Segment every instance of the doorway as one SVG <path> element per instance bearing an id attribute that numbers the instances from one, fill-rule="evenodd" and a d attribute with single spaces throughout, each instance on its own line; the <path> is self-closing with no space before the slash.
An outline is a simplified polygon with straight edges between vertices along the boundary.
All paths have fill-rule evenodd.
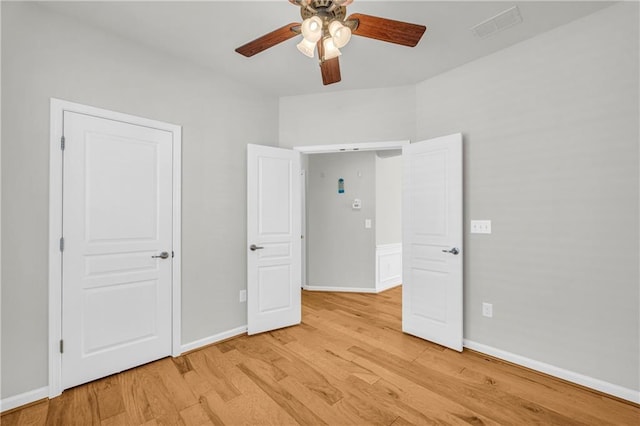
<path id="1" fill-rule="evenodd" d="M 308 274 L 303 276 L 303 288 L 312 291 L 336 291 L 378 293 L 401 283 L 401 233 L 401 200 L 402 158 L 400 149 L 376 150 L 358 150 L 336 152 L 304 154 L 302 162 L 306 181 L 304 186 L 306 202 L 303 206 L 303 219 L 307 219 L 308 226 L 303 230 L 308 256 L 303 256 L 303 263 L 308 265 Z"/>

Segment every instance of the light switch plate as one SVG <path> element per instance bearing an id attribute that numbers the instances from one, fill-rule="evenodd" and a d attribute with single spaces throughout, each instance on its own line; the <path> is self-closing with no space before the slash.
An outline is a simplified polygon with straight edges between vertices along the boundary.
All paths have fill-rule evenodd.
<path id="1" fill-rule="evenodd" d="M 471 220 L 470 232 L 473 234 L 491 234 L 491 220 Z"/>
<path id="2" fill-rule="evenodd" d="M 371 219 L 365 219 L 365 227 L 366 229 L 370 229 L 372 225 Z"/>

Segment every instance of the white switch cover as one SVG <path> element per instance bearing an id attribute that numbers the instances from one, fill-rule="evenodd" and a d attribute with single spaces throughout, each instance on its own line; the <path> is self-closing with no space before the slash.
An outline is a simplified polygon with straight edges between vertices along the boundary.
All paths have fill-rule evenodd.
<path id="1" fill-rule="evenodd" d="M 365 219 L 365 227 L 366 229 L 370 229 L 372 225 L 371 220 L 372 219 Z"/>
<path id="2" fill-rule="evenodd" d="M 242 302 L 246 302 L 247 298 L 247 291 L 245 290 L 240 290 L 239 297 L 239 301 Z"/>
<path id="3" fill-rule="evenodd" d="M 473 234 L 491 234 L 491 220 L 471 220 L 471 224 L 470 231 Z"/>

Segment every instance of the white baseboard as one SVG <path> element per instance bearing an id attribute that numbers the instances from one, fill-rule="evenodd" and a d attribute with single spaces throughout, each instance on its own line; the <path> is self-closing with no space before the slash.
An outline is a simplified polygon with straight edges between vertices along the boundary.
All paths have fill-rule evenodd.
<path id="1" fill-rule="evenodd" d="M 630 389 L 578 373 L 528 358 L 479 343 L 465 339 L 463 347 L 479 352 L 553 376 L 574 383 L 639 404 L 640 404 L 640 391 Z"/>
<path id="2" fill-rule="evenodd" d="M 376 291 L 381 292 L 402 284 L 402 243 L 395 244 L 376 245 L 375 280 Z"/>
<path id="3" fill-rule="evenodd" d="M 48 386 L 47 386 L 17 395 L 0 400 L 0 412 L 2 412 L 28 404 L 46 398 L 48 398 L 49 394 Z"/>
<path id="4" fill-rule="evenodd" d="M 401 281 L 396 283 L 389 283 L 376 289 L 376 293 L 380 293 L 391 289 L 402 285 Z"/>
<path id="5" fill-rule="evenodd" d="M 245 325 L 240 327 L 239 327 L 211 336 L 189 343 L 183 344 L 181 348 L 183 353 L 190 351 L 212 344 L 234 337 L 241 335 L 247 332 L 247 326 Z"/>
<path id="6" fill-rule="evenodd" d="M 348 287 L 326 286 L 315 286 L 317 285 L 310 286 L 308 285 L 303 287 L 304 290 L 311 291 L 334 292 L 342 292 L 365 293 L 377 293 L 376 288 L 368 288 Z"/>

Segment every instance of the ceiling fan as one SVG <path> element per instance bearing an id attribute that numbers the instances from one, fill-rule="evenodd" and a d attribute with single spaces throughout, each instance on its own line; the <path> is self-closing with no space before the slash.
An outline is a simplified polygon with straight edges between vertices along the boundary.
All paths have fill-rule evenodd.
<path id="1" fill-rule="evenodd" d="M 339 49 L 348 43 L 352 34 L 360 36 L 411 47 L 415 47 L 426 30 L 425 26 L 357 13 L 347 16 L 346 7 L 351 4 L 354 0 L 288 0 L 293 4 L 299 6 L 303 23 L 291 23 L 264 35 L 234 50 L 248 58 L 298 35 L 303 35 L 302 41 L 297 45 L 298 50 L 305 55 L 312 58 L 317 49 L 324 86 L 341 81 L 340 67 L 338 58 L 341 54 Z"/>

